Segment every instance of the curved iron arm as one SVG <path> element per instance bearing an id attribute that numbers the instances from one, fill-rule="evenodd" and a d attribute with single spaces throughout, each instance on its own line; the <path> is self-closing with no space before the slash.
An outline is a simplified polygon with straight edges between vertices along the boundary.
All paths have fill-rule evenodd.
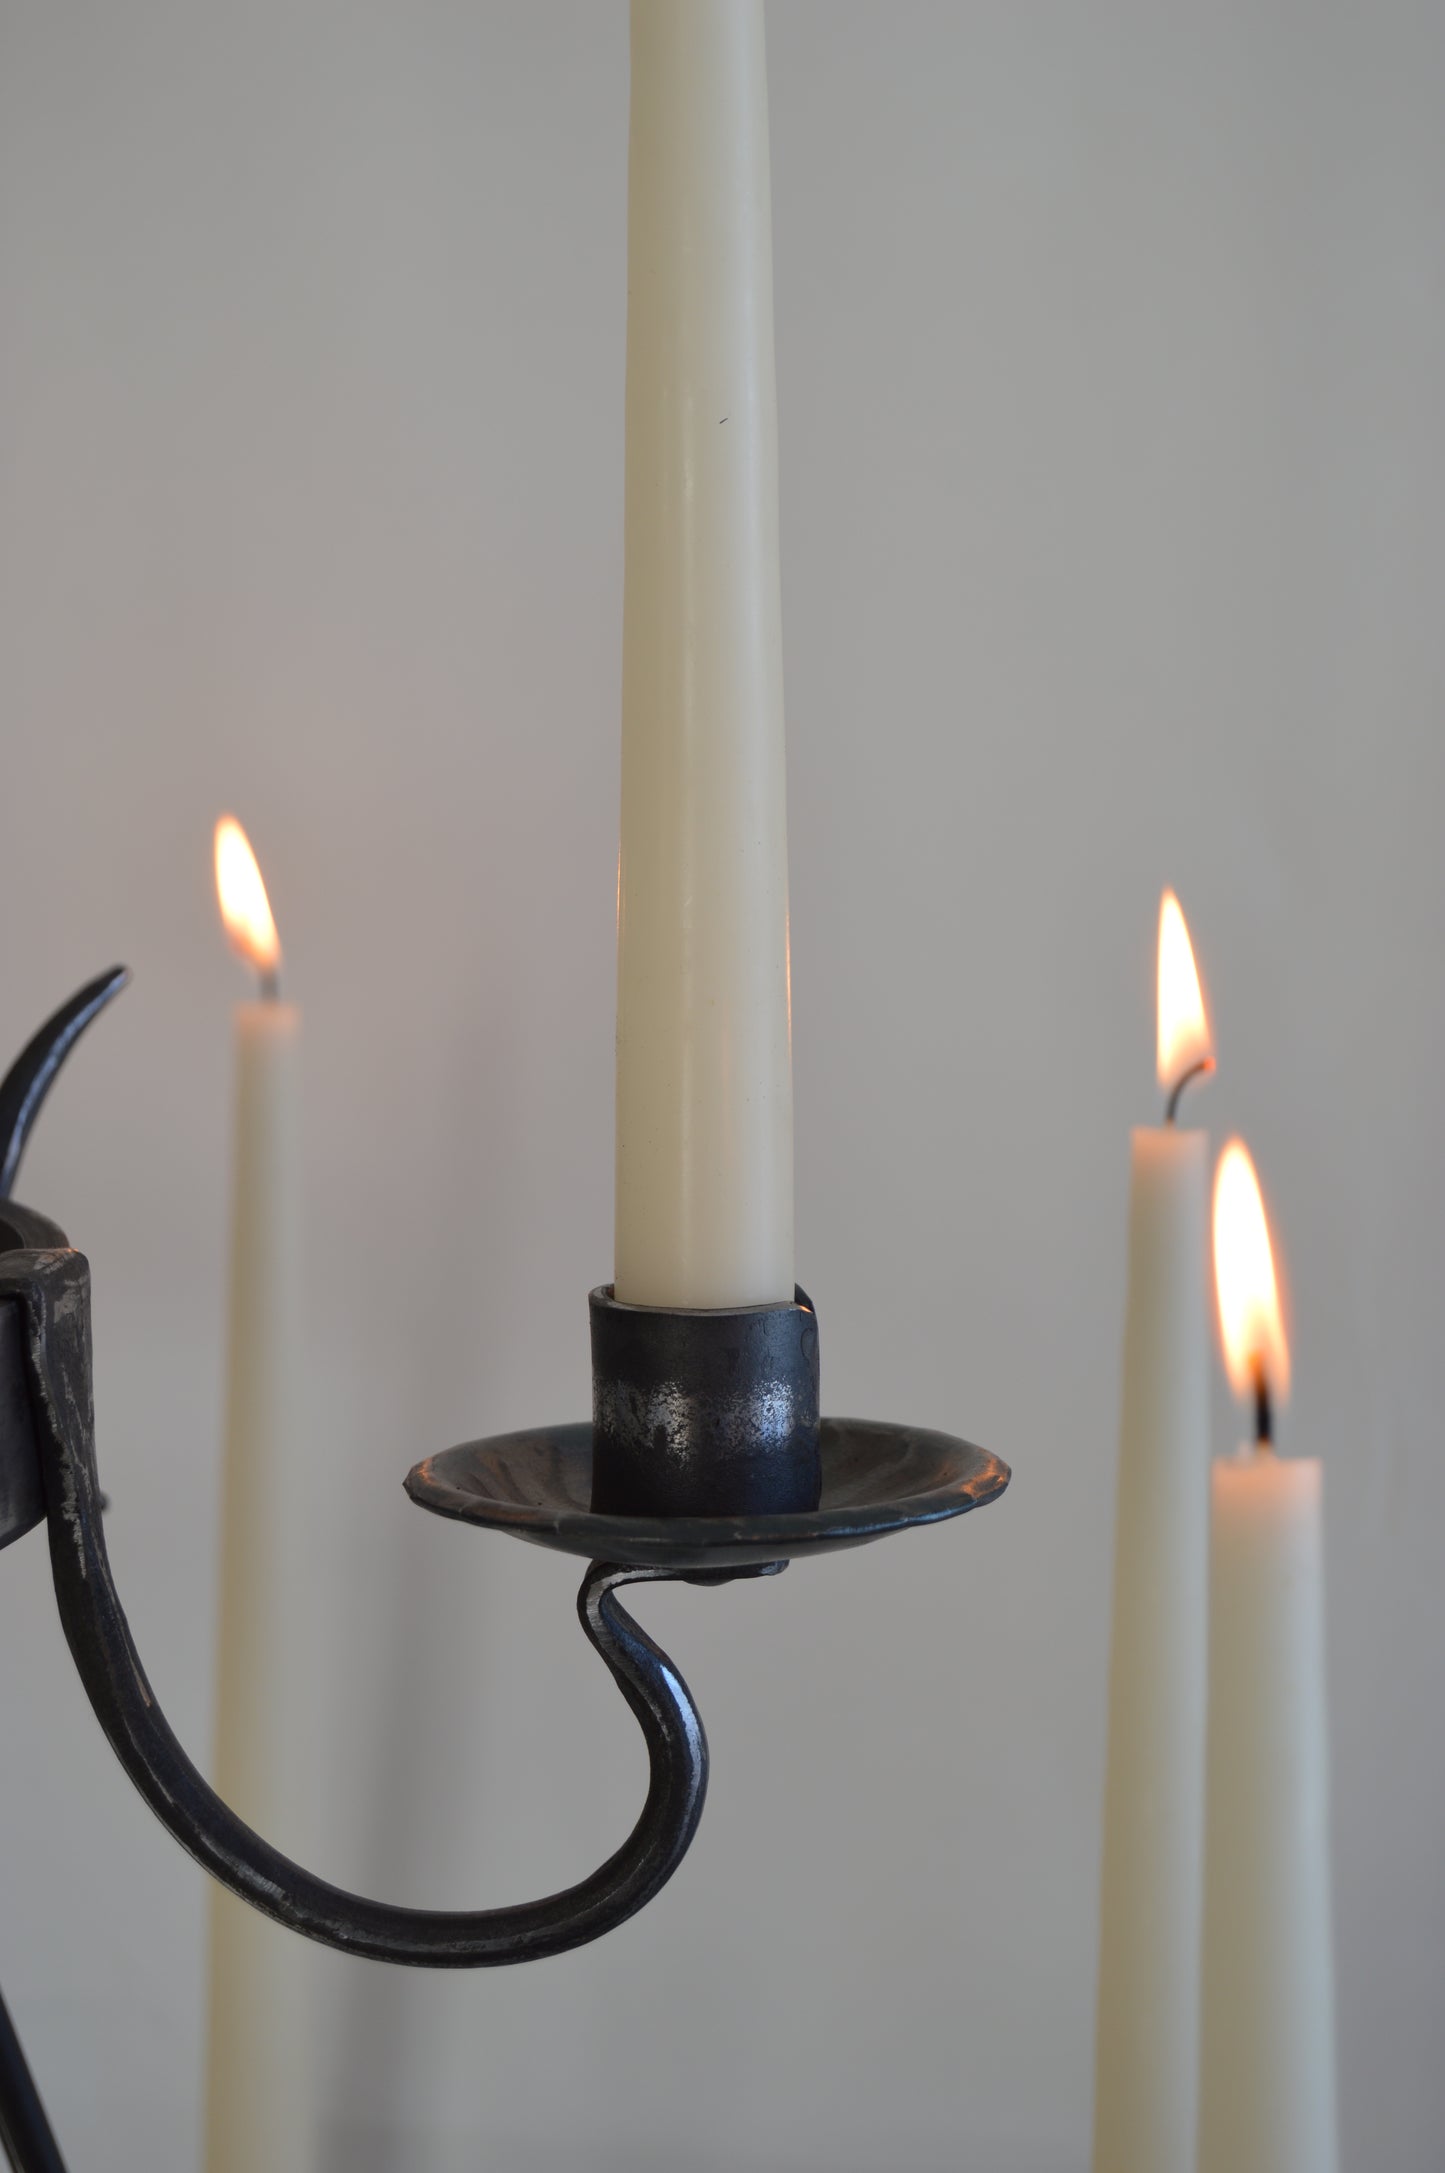
<path id="1" fill-rule="evenodd" d="M 300 1934 L 354 1955 L 422 1967 L 482 1967 L 516 1963 L 565 1951 L 606 1933 L 651 1901 L 676 1868 L 694 1837 L 706 1793 L 707 1747 L 701 1719 L 674 1664 L 619 1605 L 618 1587 L 678 1575 L 677 1571 L 591 1563 L 577 1605 L 584 1630 L 608 1666 L 645 1735 L 651 1778 L 643 1811 L 627 1841 L 590 1878 L 543 1900 L 489 1910 L 442 1912 L 393 1906 L 346 1892 L 294 1864 L 244 1824 L 211 1789 L 176 1740 L 148 1683 L 115 1587 L 102 1531 L 91 1405 L 89 1269 L 82 1255 L 68 1250 L 16 1250 L 0 1256 L 0 1297 L 17 1297 L 23 1306 L 32 1412 L 43 1477 L 54 1583 L 64 1631 L 90 1702 L 119 1760 L 162 1823 L 203 1867 L 240 1898 Z M 732 1571 L 690 1580 L 720 1582 Z"/>
<path id="2" fill-rule="evenodd" d="M 130 979 L 127 967 L 116 966 L 84 986 L 37 1031 L 0 1082 L 0 1197 L 9 1197 L 32 1126 L 68 1054 L 88 1025 Z"/>
<path id="3" fill-rule="evenodd" d="M 66 2173 L 63 2159 L 7 2008 L 0 1998 L 0 2145 L 10 2166 L 20 2173 Z"/>
<path id="4" fill-rule="evenodd" d="M 181 1844 L 228 1889 L 287 1927 L 342 1951 L 401 1964 L 438 1967 L 492 1966 L 535 1959 L 585 1943 L 612 1929 L 650 1901 L 675 1870 L 695 1834 L 707 1786 L 707 1746 L 700 1718 L 677 1669 L 616 1601 L 619 1586 L 678 1575 L 675 1571 L 592 1562 L 578 1594 L 578 1616 L 642 1728 L 651 1774 L 644 1808 L 628 1840 L 589 1879 L 541 1901 L 486 1911 L 440 1912 L 396 1907 L 347 1893 L 292 1863 L 247 1826 L 210 1788 L 175 1738 L 148 1682 L 116 1590 L 103 1534 L 94 1449 L 88 1264 L 43 1217 L 7 1205 L 0 1248 L 0 1298 L 19 1301 L 30 1409 L 0 1407 L 0 1545 L 47 1517 L 55 1590 L 65 1634 L 88 1697 L 113 1748 L 148 1804 Z M 0 1199 L 6 1199 L 34 1119 L 65 1059 L 86 1027 L 129 977 L 119 966 L 83 987 L 42 1026 L 0 1082 Z M 0 1301 L 0 1361 L 13 1309 Z M 726 1581 L 730 1571 L 691 1577 L 694 1582 Z M 0 2117 L 14 2094 L 0 2088 Z M 8 2040 L 0 2027 L 0 2070 Z"/>

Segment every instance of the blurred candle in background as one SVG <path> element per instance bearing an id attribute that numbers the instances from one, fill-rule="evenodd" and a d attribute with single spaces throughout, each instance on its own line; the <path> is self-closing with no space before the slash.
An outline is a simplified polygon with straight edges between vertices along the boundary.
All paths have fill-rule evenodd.
<path id="1" fill-rule="evenodd" d="M 1188 933 L 1176 897 L 1166 890 L 1161 905 L 1158 954 L 1158 1079 L 1167 1101 L 1164 1126 L 1133 1131 L 1102 1870 L 1093 2165 L 1096 2173 L 1195 2173 L 1207 1643 L 1208 1459 L 1207 1171 L 1204 1133 L 1179 1130 L 1174 1122 L 1183 1084 L 1213 1067 L 1211 1036 Z"/>
<path id="2" fill-rule="evenodd" d="M 625 1303 L 716 1308 L 793 1299 L 792 1115 L 785 784 L 767 77 L 761 0 L 633 0 L 629 188 L 622 794 L 619 880 L 615 1292 Z"/>
<path id="3" fill-rule="evenodd" d="M 258 977 L 259 997 L 235 1007 L 236 1068 L 226 1405 L 221 1491 L 221 1533 L 213 1779 L 219 1794 L 253 1827 L 293 1855 L 308 1856 L 304 1666 L 307 1643 L 302 1615 L 304 1531 L 298 1488 L 302 1451 L 302 1368 L 298 1324 L 300 1255 L 298 1219 L 299 1009 L 279 998 L 280 945 L 262 879 L 244 831 L 227 816 L 215 828 L 216 879 L 223 921 L 234 947 Z M 309 2018 L 304 1943 L 210 1882 L 210 1945 L 205 2164 L 214 2173 L 309 2173 L 314 2166 Z"/>
<path id="4" fill-rule="evenodd" d="M 1268 1227 L 1253 1165 L 1243 1144 L 1234 1140 L 1220 1158 L 1214 1193 L 1215 1274 L 1226 1367 L 1235 1393 L 1251 1403 L 1253 1440 L 1213 1466 L 1202 2075 L 1199 2173 L 1338 2173 L 1323 1598 L 1322 1484 L 1319 1460 L 1283 1459 L 1274 1452 L 1274 1413 L 1289 1387 L 1289 1360 Z"/>

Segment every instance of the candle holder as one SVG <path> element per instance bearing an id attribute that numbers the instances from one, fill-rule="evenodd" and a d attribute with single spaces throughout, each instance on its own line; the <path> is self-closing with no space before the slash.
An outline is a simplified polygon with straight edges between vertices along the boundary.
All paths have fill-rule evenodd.
<path id="1" fill-rule="evenodd" d="M 703 1586 L 781 1572 L 792 1559 L 839 1550 L 978 1508 L 1002 1494 L 1011 1474 L 996 1457 L 943 1433 L 880 1422 L 818 1417 L 818 1320 L 810 1301 L 708 1313 L 622 1306 L 607 1289 L 593 1291 L 594 1420 L 506 1434 L 451 1449 L 417 1463 L 404 1481 L 411 1500 L 432 1511 L 587 1559 L 577 1613 L 644 1733 L 651 1771 L 645 1804 L 628 1840 L 588 1879 L 542 1900 L 483 1911 L 438 1912 L 397 1907 L 340 1890 L 289 1860 L 241 1821 L 209 1787 L 165 1721 L 133 1642 L 107 1557 L 94 1443 L 88 1263 L 52 1222 L 7 1197 L 31 1127 L 66 1053 L 128 977 L 118 968 L 83 988 L 29 1043 L 0 1087 L 0 1548 L 46 1522 L 60 1619 L 87 1696 L 119 1760 L 168 1831 L 225 1887 L 280 1923 L 341 1951 L 395 1963 L 447 1968 L 507 1965 L 569 1950 L 614 1928 L 656 1896 L 690 1847 L 703 1808 L 709 1760 L 702 1722 L 677 1668 L 618 1603 L 621 1587 L 669 1578 Z M 0 2138 L 19 2173 L 64 2173 L 62 2160 L 9 2017 L 0 2001 Z"/>

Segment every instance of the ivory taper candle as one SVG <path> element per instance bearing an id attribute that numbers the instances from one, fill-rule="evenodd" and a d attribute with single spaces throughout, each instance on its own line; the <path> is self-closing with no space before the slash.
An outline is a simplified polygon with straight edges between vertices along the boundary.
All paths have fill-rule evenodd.
<path id="1" fill-rule="evenodd" d="M 1214 1248 L 1221 1328 L 1230 1383 L 1253 1404 L 1255 1439 L 1212 1469 L 1210 1669 L 1199 2173 L 1338 2173 L 1333 1952 L 1330 1895 L 1328 1757 L 1325 1683 L 1321 1464 L 1275 1454 L 1273 1416 L 1288 1387 L 1289 1364 L 1267 1222 L 1250 1157 L 1236 1140 L 1222 1154 L 1214 1192 Z"/>
<path id="2" fill-rule="evenodd" d="M 629 1304 L 706 1308 L 792 1300 L 793 1193 L 786 827 L 767 84 L 761 0 L 633 0 L 629 180 L 622 800 L 619 878 L 615 1295 Z"/>
<path id="3" fill-rule="evenodd" d="M 1165 1124 L 1133 1133 L 1102 1868 L 1093 2173 L 1193 2173 L 1196 2140 L 1207 1630 L 1208 1460 L 1207 1172 L 1204 1134 L 1175 1127 L 1183 1084 L 1214 1064 L 1206 1013 L 1184 919 L 1171 891 L 1161 904 L 1158 963 L 1158 1077 L 1167 1099 Z"/>
<path id="4" fill-rule="evenodd" d="M 259 870 L 240 826 L 225 817 L 216 832 L 216 879 L 227 933 L 260 978 L 260 996 L 236 1009 L 236 1087 L 213 1779 L 221 1796 L 252 1826 L 290 1852 L 306 1855 L 305 1717 L 299 1687 L 307 1643 L 303 1621 L 297 1474 L 301 1458 L 302 1374 L 298 1332 L 299 1256 L 297 1156 L 299 1009 L 278 999 L 279 944 Z M 210 1887 L 209 2016 L 206 2080 L 205 2165 L 211 2173 L 312 2173 L 315 2164 L 306 1965 L 303 1943 L 213 1883 Z"/>

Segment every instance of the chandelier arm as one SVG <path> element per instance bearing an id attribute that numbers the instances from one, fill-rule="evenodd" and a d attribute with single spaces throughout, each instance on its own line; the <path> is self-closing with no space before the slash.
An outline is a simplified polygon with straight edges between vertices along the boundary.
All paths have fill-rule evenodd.
<path id="1" fill-rule="evenodd" d="M 65 1635 L 91 1705 L 122 1765 L 161 1822 L 201 1865 L 237 1896 L 293 1930 L 346 1953 L 397 1964 L 443 1968 L 503 1966 L 566 1951 L 608 1933 L 652 1899 L 676 1869 L 694 1836 L 705 1797 L 708 1761 L 702 1720 L 676 1667 L 618 1603 L 621 1586 L 676 1577 L 676 1569 L 590 1563 L 578 1597 L 583 1630 L 610 1670 L 646 1738 L 651 1777 L 642 1813 L 624 1845 L 582 1882 L 545 1899 L 488 1910 L 436 1911 L 394 1906 L 344 1891 L 292 1862 L 245 1824 L 212 1790 L 175 1738 L 148 1681 L 113 1580 L 102 1528 L 93 1441 L 88 1263 L 74 1250 L 16 1250 L 0 1255 L 0 1297 L 19 1298 L 23 1309 L 32 1418 L 43 1479 L 54 1585 Z M 689 1581 L 718 1582 L 737 1572 L 693 1573 Z"/>
<path id="2" fill-rule="evenodd" d="M 0 1081 L 0 1197 L 8 1197 L 35 1120 L 65 1060 L 89 1024 L 130 980 L 127 967 L 115 966 L 86 984 L 40 1027 Z"/>
<path id="3" fill-rule="evenodd" d="M 0 1997 L 0 2148 L 14 2173 L 65 2173 L 65 2167 L 50 2122 L 5 2003 Z"/>

